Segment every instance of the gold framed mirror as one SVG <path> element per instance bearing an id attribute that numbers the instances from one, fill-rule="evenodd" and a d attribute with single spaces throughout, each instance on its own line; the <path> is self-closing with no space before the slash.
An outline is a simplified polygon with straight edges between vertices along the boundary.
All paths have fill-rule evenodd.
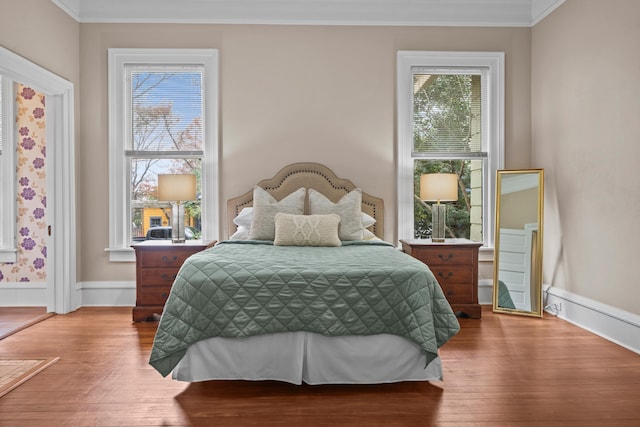
<path id="1" fill-rule="evenodd" d="M 528 316 L 541 317 L 543 312 L 542 291 L 542 258 L 544 173 L 543 169 L 524 169 L 522 170 L 501 170 L 497 171 L 496 194 L 496 214 L 493 291 L 493 312 L 508 313 Z"/>

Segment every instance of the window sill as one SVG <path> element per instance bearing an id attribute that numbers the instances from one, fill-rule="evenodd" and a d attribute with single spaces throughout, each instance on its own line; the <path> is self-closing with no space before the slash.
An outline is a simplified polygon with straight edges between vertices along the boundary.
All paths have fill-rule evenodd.
<path id="1" fill-rule="evenodd" d="M 131 248 L 106 248 L 105 251 L 109 253 L 109 262 L 136 262 L 135 255 L 135 251 Z"/>
<path id="2" fill-rule="evenodd" d="M 491 247 L 484 246 L 479 248 L 479 262 L 493 262 L 494 256 L 494 249 L 495 248 Z"/>
<path id="3" fill-rule="evenodd" d="M 11 249 L 0 249 L 0 263 L 16 263 L 17 261 L 17 249 L 13 248 Z"/>

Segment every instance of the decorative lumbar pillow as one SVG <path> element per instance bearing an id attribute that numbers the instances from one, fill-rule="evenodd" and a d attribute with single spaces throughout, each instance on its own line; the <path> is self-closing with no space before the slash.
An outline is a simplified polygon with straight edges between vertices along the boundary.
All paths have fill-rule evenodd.
<path id="1" fill-rule="evenodd" d="M 340 216 L 339 236 L 341 240 L 363 240 L 363 228 L 361 207 L 362 201 L 362 192 L 358 187 L 347 194 L 338 202 L 334 203 L 319 192 L 313 189 L 309 189 L 309 204 L 310 214 L 328 214 L 332 213 Z"/>
<path id="2" fill-rule="evenodd" d="M 279 212 L 302 215 L 304 211 L 304 204 L 306 192 L 306 188 L 300 188 L 279 201 L 265 190 L 258 186 L 255 186 L 253 194 L 253 209 L 251 221 L 251 225 L 249 230 L 248 239 L 255 240 L 273 240 L 275 235 L 275 215 Z"/>
<path id="3" fill-rule="evenodd" d="M 340 216 L 336 214 L 316 215 L 295 215 L 283 213 L 277 213 L 275 216 L 275 234 L 274 245 L 279 246 L 340 246 L 341 242 L 338 233 L 338 228 L 340 221 Z"/>

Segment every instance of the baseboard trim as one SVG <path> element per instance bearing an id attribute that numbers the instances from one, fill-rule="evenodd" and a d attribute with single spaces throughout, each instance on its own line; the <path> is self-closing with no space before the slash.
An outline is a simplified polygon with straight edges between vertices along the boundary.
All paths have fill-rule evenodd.
<path id="1" fill-rule="evenodd" d="M 549 286 L 545 286 L 544 290 L 545 312 L 558 317 L 640 355 L 640 316 L 619 309 L 572 293 L 562 289 Z"/>
<path id="2" fill-rule="evenodd" d="M 640 316 L 619 309 L 564 290 L 546 285 L 544 289 L 545 312 L 549 315 L 554 315 L 579 327 L 593 333 L 640 355 Z M 75 300 L 79 302 L 78 308 L 84 306 L 135 306 L 136 294 L 135 281 L 122 281 L 114 282 L 92 281 L 90 282 L 78 282 L 75 290 L 77 294 Z M 0 300 L 3 306 L 47 306 L 47 294 L 46 283 L 31 283 L 27 286 L 23 283 L 8 283 L 0 285 Z M 479 304 L 492 305 L 492 280 L 480 280 L 478 286 Z"/>
<path id="3" fill-rule="evenodd" d="M 47 287 L 46 282 L 10 282 L 0 284 L 0 298 L 1 306 L 10 307 L 38 307 L 47 306 Z"/>
<path id="4" fill-rule="evenodd" d="M 76 291 L 79 295 L 76 299 L 79 303 L 79 307 L 96 306 L 135 306 L 136 296 L 136 286 L 135 281 L 121 281 L 115 282 L 95 281 L 89 282 L 80 282 L 77 284 Z"/>
<path id="5" fill-rule="evenodd" d="M 478 281 L 478 300 L 479 304 L 484 305 L 493 305 L 493 279 L 482 279 Z"/>
<path id="6" fill-rule="evenodd" d="M 554 315 L 566 321 L 636 353 L 640 354 L 640 316 L 619 309 L 572 293 L 562 289 L 545 285 L 543 290 L 546 315 Z M 479 303 L 485 305 L 493 305 L 493 279 L 483 279 L 478 282 L 478 295 Z"/>

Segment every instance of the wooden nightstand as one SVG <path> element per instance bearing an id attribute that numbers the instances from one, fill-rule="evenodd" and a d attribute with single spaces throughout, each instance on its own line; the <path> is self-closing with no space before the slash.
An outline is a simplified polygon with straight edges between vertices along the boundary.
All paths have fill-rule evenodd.
<path id="1" fill-rule="evenodd" d="M 200 240 L 196 240 L 173 244 L 170 240 L 150 240 L 132 245 L 136 254 L 136 305 L 132 311 L 133 321 L 144 321 L 161 314 L 175 278 L 184 261 L 191 255 L 214 245 L 216 242 L 204 242 Z"/>
<path id="2" fill-rule="evenodd" d="M 459 317 L 481 318 L 481 307 L 478 303 L 478 249 L 483 244 L 464 239 L 448 239 L 444 242 L 433 242 L 429 239 L 409 239 L 400 241 L 404 252 L 425 263 L 434 274 L 453 310 Z"/>

